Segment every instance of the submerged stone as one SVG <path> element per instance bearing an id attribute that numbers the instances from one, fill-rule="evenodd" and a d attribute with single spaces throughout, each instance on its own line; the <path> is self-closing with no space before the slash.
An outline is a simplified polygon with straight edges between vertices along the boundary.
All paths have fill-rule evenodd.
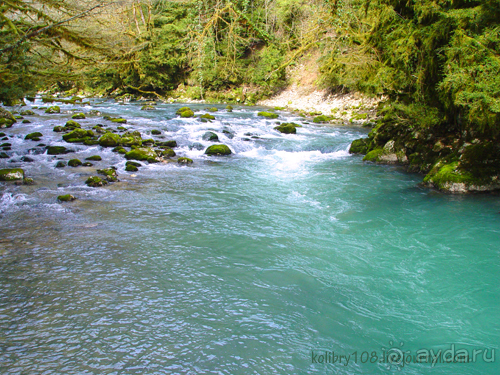
<path id="1" fill-rule="evenodd" d="M 193 162 L 193 160 L 189 158 L 185 157 L 182 157 L 177 160 L 178 164 L 185 165 L 194 163 Z"/>
<path id="2" fill-rule="evenodd" d="M 263 111 L 259 112 L 258 111 L 258 116 L 264 117 L 270 119 L 275 119 L 279 117 L 279 115 L 275 113 Z"/>
<path id="3" fill-rule="evenodd" d="M 29 134 L 25 136 L 25 140 L 32 140 L 39 141 L 42 136 L 43 138 L 43 134 L 39 132 L 35 132 L 33 133 L 29 133 Z"/>
<path id="4" fill-rule="evenodd" d="M 118 181 L 118 175 L 115 169 L 113 168 L 107 168 L 103 169 L 99 169 L 98 168 L 97 173 L 105 176 L 106 180 L 110 182 L 114 182 Z"/>
<path id="5" fill-rule="evenodd" d="M 209 131 L 205 133 L 204 134 L 202 137 L 203 140 L 217 142 L 219 141 L 218 135 L 216 133 Z"/>

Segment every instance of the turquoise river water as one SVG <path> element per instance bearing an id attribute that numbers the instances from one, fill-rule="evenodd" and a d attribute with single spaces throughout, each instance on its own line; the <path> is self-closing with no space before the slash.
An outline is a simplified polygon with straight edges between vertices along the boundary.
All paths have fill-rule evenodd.
<path id="1" fill-rule="evenodd" d="M 419 187 L 422 176 L 407 173 L 397 167 L 368 164 L 347 152 L 350 142 L 368 132 L 357 127 L 305 124 L 292 136 L 273 131 L 274 122 L 257 116 L 258 107 L 236 107 L 231 114 L 220 105 L 214 122 L 175 118 L 180 104 L 159 104 L 155 111 L 140 111 L 141 103 L 118 104 L 112 101 L 95 102 L 90 106 L 61 105 L 62 114 L 24 116 L 32 122 L 3 129 L 12 144 L 11 159 L 0 159 L 0 168 L 20 166 L 38 183 L 32 186 L 0 185 L 0 374 L 496 374 L 500 374 L 500 200 L 494 195 L 454 196 Z M 146 139 L 153 128 L 163 132 L 157 139 L 177 139 L 176 154 L 194 159 L 192 166 L 163 163 L 145 165 L 133 174 L 125 171 L 125 158 L 99 146 L 70 145 L 75 152 L 61 157 L 65 160 L 99 154 L 103 159 L 92 167 L 54 168 L 57 157 L 29 150 L 38 142 L 22 140 L 28 132 L 42 131 L 44 144 L 68 146 L 52 128 L 70 119 L 69 110 L 88 112 L 95 108 L 103 113 L 79 121 L 85 129 L 106 121 L 101 115 L 122 116 L 128 120 L 126 128 L 140 131 Z M 83 182 L 99 168 L 117 166 L 120 181 L 103 188 L 88 188 Z M 201 139 L 206 130 L 212 130 L 234 151 L 230 157 L 207 157 L 202 152 L 210 143 Z M 79 200 L 61 205 L 55 197 L 70 193 Z M 302 121 L 291 113 L 279 112 L 281 121 Z M 190 105 L 201 115 L 207 105 Z M 29 163 L 19 160 L 28 153 L 36 161 Z"/>

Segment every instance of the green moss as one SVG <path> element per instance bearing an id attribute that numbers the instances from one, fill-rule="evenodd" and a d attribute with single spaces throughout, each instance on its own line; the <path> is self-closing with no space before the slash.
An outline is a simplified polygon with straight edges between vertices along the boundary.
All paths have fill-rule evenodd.
<path id="1" fill-rule="evenodd" d="M 212 112 L 216 112 L 219 110 L 215 107 L 209 107 L 211 108 L 206 108 L 207 111 Z"/>
<path id="2" fill-rule="evenodd" d="M 313 122 L 316 123 L 324 123 L 328 122 L 333 118 L 332 116 L 320 115 L 321 116 L 314 117 Z"/>
<path id="3" fill-rule="evenodd" d="M 119 147 L 116 147 L 111 151 L 116 152 L 120 154 L 126 154 L 127 150 L 121 146 L 117 146 Z"/>
<path id="4" fill-rule="evenodd" d="M 42 136 L 43 138 L 43 134 L 39 132 L 35 132 L 33 133 L 29 133 L 29 134 L 25 136 L 25 140 L 32 140 L 39 141 Z"/>
<path id="5" fill-rule="evenodd" d="M 14 168 L 16 169 L 0 169 L 0 181 L 7 181 L 22 180 L 24 177 L 24 170 L 19 168 Z"/>
<path id="6" fill-rule="evenodd" d="M 188 107 L 182 107 L 180 108 L 176 111 L 177 116 L 178 114 L 179 116 L 182 112 L 189 111 L 193 111 Z"/>
<path id="7" fill-rule="evenodd" d="M 60 113 L 60 107 L 58 106 L 50 106 L 52 107 L 48 107 L 45 111 L 45 113 L 51 114 Z"/>
<path id="8" fill-rule="evenodd" d="M 183 157 L 179 158 L 178 158 L 177 162 L 179 163 L 177 164 L 192 164 L 193 162 L 193 160 L 189 158 Z"/>
<path id="9" fill-rule="evenodd" d="M 164 149 L 166 150 L 162 151 L 161 155 L 168 158 L 176 156 L 176 154 L 174 150 L 170 149 Z"/>
<path id="10" fill-rule="evenodd" d="M 208 114 L 204 114 L 199 117 L 203 120 L 215 120 L 215 116 Z"/>
<path id="11" fill-rule="evenodd" d="M 178 146 L 176 141 L 175 140 L 171 140 L 169 141 L 161 142 L 157 142 L 157 146 L 161 147 L 165 147 L 174 148 Z"/>
<path id="12" fill-rule="evenodd" d="M 183 118 L 187 118 L 194 117 L 194 112 L 191 110 L 186 110 L 182 112 L 179 115 Z"/>
<path id="13" fill-rule="evenodd" d="M 227 145 L 221 144 L 217 144 L 219 145 L 213 145 L 209 147 L 205 150 L 205 154 L 207 155 L 214 156 L 224 156 L 229 155 L 232 153 L 230 149 Z"/>
<path id="14" fill-rule="evenodd" d="M 105 147 L 115 147 L 121 144 L 121 139 L 120 135 L 112 133 L 106 133 L 100 137 L 98 141 L 100 146 Z"/>
<path id="15" fill-rule="evenodd" d="M 36 113 L 31 110 L 24 110 L 20 112 L 20 115 L 23 116 L 31 116 L 36 115 L 34 114 Z"/>
<path id="16" fill-rule="evenodd" d="M 81 128 L 77 128 L 72 131 L 66 134 L 61 138 L 67 142 L 72 143 L 83 142 L 85 141 L 87 137 L 93 137 L 94 133 L 90 130 L 80 129 Z"/>
<path id="17" fill-rule="evenodd" d="M 85 183 L 90 187 L 101 187 L 108 184 L 109 183 L 105 180 L 104 180 L 97 176 L 92 176 L 88 178 Z"/>
<path id="18" fill-rule="evenodd" d="M 101 161 L 102 159 L 102 157 L 98 155 L 95 155 L 88 157 L 84 160 L 95 161 Z"/>
<path id="19" fill-rule="evenodd" d="M 368 152 L 369 144 L 368 146 L 369 140 L 368 138 L 362 138 L 360 139 L 354 140 L 351 144 L 349 151 L 349 153 L 354 154 L 365 154 Z"/>
<path id="20" fill-rule="evenodd" d="M 365 161 L 378 162 L 381 155 L 383 155 L 385 152 L 383 148 L 377 148 L 367 153 L 363 159 L 363 161 Z"/>
<path id="21" fill-rule="evenodd" d="M 298 126 L 297 124 L 293 123 L 284 123 L 277 126 L 274 129 L 284 134 L 296 134 L 296 129 Z"/>
<path id="22" fill-rule="evenodd" d="M 67 147 L 59 146 L 50 146 L 48 147 L 47 148 L 47 154 L 50 155 L 54 155 L 65 154 L 69 152 L 71 152 L 65 148 Z"/>
<path id="23" fill-rule="evenodd" d="M 161 131 L 156 129 L 152 129 L 154 130 L 151 130 L 151 134 L 154 135 L 160 135 L 161 133 Z"/>
<path id="24" fill-rule="evenodd" d="M 9 158 L 8 154 L 4 152 L 0 152 L 0 159 L 5 159 Z"/>
<path id="25" fill-rule="evenodd" d="M 127 120 L 122 118 L 115 118 L 111 119 L 112 122 L 117 123 L 123 124 L 127 123 Z"/>
<path id="26" fill-rule="evenodd" d="M 131 161 L 127 161 L 125 170 L 131 172 L 135 172 L 139 170 L 137 169 L 143 165 L 139 163 Z"/>
<path id="27" fill-rule="evenodd" d="M 70 120 L 66 122 L 65 127 L 67 129 L 72 129 L 81 128 L 81 125 L 75 121 L 74 120 Z"/>
<path id="28" fill-rule="evenodd" d="M 424 178 L 424 183 L 431 183 L 440 189 L 447 190 L 447 189 L 451 183 L 462 183 L 467 186 L 473 184 L 482 185 L 481 181 L 473 177 L 471 173 L 460 170 L 459 166 L 459 162 L 456 161 L 451 163 L 446 164 L 442 161 L 438 162 Z"/>
<path id="29" fill-rule="evenodd" d="M 113 168 L 107 168 L 103 169 L 99 169 L 98 168 L 97 173 L 105 176 L 106 180 L 110 182 L 114 182 L 118 181 L 118 175 L 115 169 Z"/>
<path id="30" fill-rule="evenodd" d="M 68 166 L 73 167 L 77 167 L 82 165 L 82 162 L 78 159 L 72 159 L 68 161 Z"/>
<path id="31" fill-rule="evenodd" d="M 68 202 L 76 200 L 76 199 L 73 195 L 69 194 L 65 194 L 67 195 L 61 195 L 57 197 L 57 200 L 61 202 Z"/>
<path id="32" fill-rule="evenodd" d="M 72 119 L 85 119 L 86 117 L 84 113 L 79 113 L 72 115 Z"/>
<path id="33" fill-rule="evenodd" d="M 149 159 L 156 159 L 156 153 L 150 148 L 136 148 L 126 153 L 125 156 L 127 160 L 134 160 L 145 161 Z"/>
<path id="34" fill-rule="evenodd" d="M 155 107 L 151 105 L 145 105 L 141 107 L 141 110 L 146 111 L 155 110 Z"/>
<path id="35" fill-rule="evenodd" d="M 262 111 L 260 113 L 259 111 L 257 115 L 263 117 L 270 119 L 275 119 L 279 117 L 279 115 L 275 113 Z"/>
<path id="36" fill-rule="evenodd" d="M 203 140 L 216 142 L 219 141 L 218 135 L 216 133 L 209 131 L 205 133 L 204 133 L 202 137 Z"/>
<path id="37" fill-rule="evenodd" d="M 233 111 L 233 107 L 231 105 L 227 105 L 226 108 L 227 112 L 232 112 Z"/>

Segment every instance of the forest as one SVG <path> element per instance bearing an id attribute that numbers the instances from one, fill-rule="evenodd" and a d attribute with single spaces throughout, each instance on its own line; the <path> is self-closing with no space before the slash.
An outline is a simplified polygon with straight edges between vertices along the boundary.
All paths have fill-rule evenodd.
<path id="1" fill-rule="evenodd" d="M 160 99 L 177 95 L 217 102 L 237 100 L 249 104 L 272 95 L 287 85 L 287 70 L 311 54 L 317 55 L 321 73 L 317 85 L 333 92 L 356 92 L 384 98 L 378 109 L 378 120 L 368 137 L 354 142 L 350 152 L 366 154 L 365 160 L 385 162 L 391 154 L 411 170 L 427 174 L 425 181 L 439 188 L 450 182 L 487 186 L 496 183 L 500 162 L 499 136 L 500 126 L 500 0 L 465 1 L 341 0 L 140 1 L 81 1 L 59 0 L 26 1 L 10 0 L 0 5 L 0 100 L 8 107 L 43 90 L 48 93 L 81 94 L 117 97 L 125 95 Z"/>

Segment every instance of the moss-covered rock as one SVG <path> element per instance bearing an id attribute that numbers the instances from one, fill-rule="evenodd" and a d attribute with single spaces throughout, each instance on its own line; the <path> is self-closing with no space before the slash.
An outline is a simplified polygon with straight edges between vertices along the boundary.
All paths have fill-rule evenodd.
<path id="1" fill-rule="evenodd" d="M 105 176 L 106 180 L 110 182 L 114 182 L 118 181 L 118 175 L 115 169 L 113 168 L 107 168 L 103 169 L 99 169 L 98 168 L 97 173 Z"/>
<path id="2" fill-rule="evenodd" d="M 299 125 L 294 123 L 284 123 L 277 126 L 274 129 L 284 134 L 296 134 L 296 128 L 300 126 Z"/>
<path id="3" fill-rule="evenodd" d="M 25 136 L 25 140 L 29 140 L 40 141 L 41 137 L 43 137 L 43 134 L 39 132 L 33 132 L 35 133 L 30 133 Z"/>
<path id="4" fill-rule="evenodd" d="M 233 111 L 233 107 L 231 105 L 227 105 L 226 108 L 227 112 L 232 112 Z"/>
<path id="5" fill-rule="evenodd" d="M 8 154 L 4 152 L 0 152 L 0 159 L 5 159 L 9 158 L 9 155 Z"/>
<path id="6" fill-rule="evenodd" d="M 104 180 L 97 176 L 92 176 L 88 178 L 85 183 L 90 187 L 100 187 L 104 186 L 108 184 L 108 181 Z"/>
<path id="7" fill-rule="evenodd" d="M 86 117 L 84 113 L 80 112 L 81 113 L 77 113 L 72 115 L 72 119 L 85 119 Z"/>
<path id="8" fill-rule="evenodd" d="M 47 154 L 50 155 L 54 155 L 65 154 L 71 152 L 71 151 L 62 146 L 48 146 L 47 149 Z"/>
<path id="9" fill-rule="evenodd" d="M 331 116 L 321 115 L 313 118 L 313 122 L 316 123 L 325 123 L 329 122 L 332 118 Z"/>
<path id="10" fill-rule="evenodd" d="M 155 110 L 155 107 L 151 105 L 143 105 L 141 108 L 141 110 L 146 111 Z"/>
<path id="11" fill-rule="evenodd" d="M 32 122 L 26 119 L 25 119 L 23 120 L 22 121 L 23 124 L 28 124 Z"/>
<path id="12" fill-rule="evenodd" d="M 115 147 L 121 144 L 121 139 L 120 135 L 112 133 L 106 133 L 100 137 L 98 141 L 100 146 L 105 147 Z"/>
<path id="13" fill-rule="evenodd" d="M 219 140 L 219 138 L 217 134 L 213 132 L 209 131 L 207 131 L 202 137 L 202 139 L 207 141 L 218 142 Z"/>
<path id="14" fill-rule="evenodd" d="M 118 147 L 113 148 L 112 152 L 115 152 L 121 154 L 126 154 L 127 152 L 127 151 L 124 147 L 120 146 L 116 146 Z"/>
<path id="15" fill-rule="evenodd" d="M 0 169 L 0 181 L 9 181 L 20 180 L 24 179 L 24 170 L 19 168 L 16 168 L 12 169 Z"/>
<path id="16" fill-rule="evenodd" d="M 354 154 L 365 154 L 368 152 L 369 144 L 369 139 L 367 138 L 360 138 L 362 139 L 357 139 L 352 142 L 349 151 L 349 153 Z"/>
<path id="17" fill-rule="evenodd" d="M 209 147 L 205 150 L 205 154 L 207 155 L 214 156 L 224 156 L 229 155 L 232 153 L 230 149 L 227 145 L 221 144 L 217 144 L 219 145 L 213 145 Z"/>
<path id="18" fill-rule="evenodd" d="M 57 168 L 63 168 L 67 166 L 67 163 L 64 161 L 58 161 L 55 166 Z"/>
<path id="19" fill-rule="evenodd" d="M 69 194 L 65 194 L 67 195 L 61 195 L 57 197 L 57 200 L 60 202 L 68 202 L 76 200 L 76 199 L 73 195 Z"/>
<path id="20" fill-rule="evenodd" d="M 193 162 L 193 160 L 189 158 L 185 157 L 181 157 L 177 159 L 178 164 L 185 165 L 194 163 Z"/>
<path id="21" fill-rule="evenodd" d="M 82 162 L 78 159 L 72 159 L 68 161 L 68 166 L 73 167 L 77 167 L 82 165 Z"/>
<path id="22" fill-rule="evenodd" d="M 94 135 L 94 133 L 90 130 L 88 130 L 77 128 L 72 131 L 62 136 L 62 139 L 69 143 L 73 143 L 84 142 L 87 138 L 95 136 Z"/>
<path id="23" fill-rule="evenodd" d="M 127 161 L 126 164 L 125 170 L 131 172 L 137 172 L 138 170 L 138 168 L 142 166 L 142 164 L 137 162 L 131 161 Z"/>
<path id="24" fill-rule="evenodd" d="M 143 141 L 141 135 L 139 131 L 135 131 L 133 132 L 127 132 L 122 135 L 121 139 L 121 143 L 122 145 L 130 147 L 135 146 L 140 147 L 143 143 Z M 153 144 L 154 144 L 154 140 L 151 140 Z"/>
<path id="25" fill-rule="evenodd" d="M 208 114 L 204 114 L 200 116 L 200 118 L 202 121 L 203 122 L 212 121 L 210 120 L 215 120 L 215 116 L 211 115 L 207 113 Z"/>
<path id="26" fill-rule="evenodd" d="M 31 116 L 36 115 L 34 114 L 36 113 L 31 110 L 24 110 L 20 112 L 20 115 L 23 116 Z"/>
<path id="27" fill-rule="evenodd" d="M 97 133 L 100 134 L 105 134 L 106 132 L 106 131 L 103 127 L 99 125 L 96 125 L 91 128 Z"/>
<path id="28" fill-rule="evenodd" d="M 45 111 L 45 113 L 49 114 L 53 114 L 60 113 L 61 111 L 59 106 L 50 106 L 52 107 L 48 107 Z"/>
<path id="29" fill-rule="evenodd" d="M 122 118 L 112 118 L 111 121 L 115 123 L 118 123 L 123 124 L 127 123 L 127 120 Z"/>
<path id="30" fill-rule="evenodd" d="M 101 161 L 102 159 L 102 157 L 98 155 L 95 155 L 88 157 L 84 160 L 95 161 Z"/>
<path id="31" fill-rule="evenodd" d="M 270 119 L 275 119 L 279 117 L 279 115 L 275 113 L 271 112 L 261 111 L 262 112 L 258 112 L 258 116 L 264 117 Z"/>
<path id="32" fill-rule="evenodd" d="M 160 135 L 161 133 L 161 131 L 156 129 L 152 129 L 154 130 L 151 130 L 151 134 L 154 135 Z"/>
<path id="33" fill-rule="evenodd" d="M 183 107 L 176 112 L 180 117 L 185 118 L 189 118 L 194 117 L 194 112 L 188 107 Z M 183 111 L 180 111 L 181 110 Z"/>
<path id="34" fill-rule="evenodd" d="M 176 156 L 176 154 L 174 150 L 170 149 L 166 149 L 162 151 L 161 156 L 169 158 L 172 157 Z"/>
<path id="35" fill-rule="evenodd" d="M 0 128 L 10 128 L 17 121 L 14 116 L 11 112 L 5 109 L 0 107 Z"/>
<path id="36" fill-rule="evenodd" d="M 176 141 L 175 140 L 171 140 L 169 141 L 161 142 L 157 142 L 156 145 L 160 147 L 176 148 L 178 145 Z"/>
<path id="37" fill-rule="evenodd" d="M 218 108 L 214 107 L 209 107 L 211 108 L 206 108 L 207 111 L 212 112 L 217 112 L 218 110 Z"/>
<path id="38" fill-rule="evenodd" d="M 128 160 L 148 161 L 148 159 L 155 159 L 156 161 L 157 156 L 153 149 L 149 148 L 135 148 L 125 154 L 125 158 Z"/>
<path id="39" fill-rule="evenodd" d="M 68 130 L 72 130 L 77 128 L 81 128 L 81 125 L 77 122 L 73 120 L 70 120 L 66 122 L 65 127 Z"/>
<path id="40" fill-rule="evenodd" d="M 65 130 L 64 127 L 60 126 L 55 126 L 53 129 L 54 132 L 63 132 Z"/>

